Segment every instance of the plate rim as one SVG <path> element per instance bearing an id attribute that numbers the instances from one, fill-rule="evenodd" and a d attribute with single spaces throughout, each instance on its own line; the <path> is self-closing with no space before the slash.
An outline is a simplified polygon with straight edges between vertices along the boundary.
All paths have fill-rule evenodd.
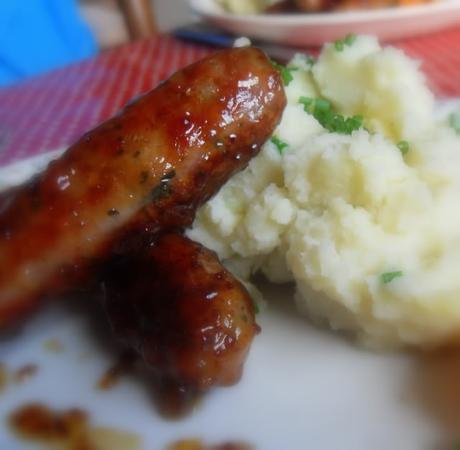
<path id="1" fill-rule="evenodd" d="M 208 7 L 216 0 L 189 0 L 189 4 L 193 13 L 204 17 L 236 23 L 255 23 L 259 24 L 270 23 L 276 26 L 295 26 L 307 24 L 312 25 L 326 25 L 335 23 L 360 22 L 370 22 L 395 19 L 413 18 L 430 14 L 435 14 L 451 12 L 456 12 L 460 13 L 460 2 L 453 0 L 439 0 L 433 3 L 411 6 L 406 6 L 395 8 L 389 8 L 374 10 L 366 10 L 326 13 L 318 13 L 312 14 L 306 13 L 294 14 L 249 14 L 245 15 L 239 14 L 234 14 L 224 11 L 219 5 L 215 4 L 216 9 Z"/>

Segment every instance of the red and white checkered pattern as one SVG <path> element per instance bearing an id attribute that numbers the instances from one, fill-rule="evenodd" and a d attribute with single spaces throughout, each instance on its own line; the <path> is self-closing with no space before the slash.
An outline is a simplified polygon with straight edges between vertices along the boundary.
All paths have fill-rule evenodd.
<path id="1" fill-rule="evenodd" d="M 134 96 L 151 89 L 177 69 L 199 59 L 213 51 L 213 49 L 176 40 L 168 36 L 160 36 L 148 40 L 140 41 L 109 51 L 97 57 L 36 78 L 19 85 L 0 90 L 0 166 L 41 153 L 48 150 L 69 145 L 80 135 L 112 115 Z M 423 61 L 422 66 L 432 88 L 439 97 L 460 96 L 460 28 L 440 33 L 404 41 L 396 44 L 411 56 Z"/>

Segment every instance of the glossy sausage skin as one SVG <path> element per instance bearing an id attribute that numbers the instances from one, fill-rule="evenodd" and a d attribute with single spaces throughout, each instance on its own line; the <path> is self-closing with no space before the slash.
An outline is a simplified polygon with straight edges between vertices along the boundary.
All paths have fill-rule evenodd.
<path id="1" fill-rule="evenodd" d="M 37 307 L 45 294 L 55 294 L 86 282 L 96 266 L 112 252 L 125 251 L 125 247 L 140 246 L 148 235 L 153 235 L 166 228 L 182 228 L 192 222 L 196 208 L 213 194 L 235 172 L 243 168 L 268 138 L 279 120 L 285 104 L 285 96 L 279 76 L 263 53 L 253 47 L 222 51 L 182 70 L 151 92 L 127 107 L 122 113 L 85 135 L 60 158 L 50 164 L 46 171 L 8 196 L 2 197 L 0 207 L 0 330 L 12 324 L 28 312 Z M 136 229 L 150 232 L 141 239 L 124 238 L 135 236 Z"/>
<path id="2" fill-rule="evenodd" d="M 259 327 L 255 324 L 253 304 L 245 288 L 222 266 L 213 252 L 181 235 L 170 234 L 160 237 L 153 246 L 141 253 L 132 253 L 113 260 L 108 266 L 103 284 L 105 310 L 116 336 L 142 356 L 145 363 L 158 376 L 186 387 L 203 391 L 214 385 L 229 385 L 238 381 L 251 343 Z"/>

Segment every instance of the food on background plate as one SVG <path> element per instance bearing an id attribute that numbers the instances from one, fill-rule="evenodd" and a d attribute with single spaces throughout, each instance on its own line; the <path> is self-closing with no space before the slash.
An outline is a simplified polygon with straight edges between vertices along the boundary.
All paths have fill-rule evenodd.
<path id="1" fill-rule="evenodd" d="M 161 236 L 167 233 L 179 233 L 193 221 L 196 208 L 214 194 L 227 179 L 246 165 L 270 136 L 280 119 L 286 100 L 279 73 L 261 51 L 251 47 L 222 51 L 178 72 L 154 90 L 128 106 L 122 113 L 88 133 L 43 172 L 24 185 L 2 194 L 0 201 L 0 331 L 5 331 L 38 307 L 47 297 L 86 287 L 88 292 L 102 280 L 109 294 L 112 280 L 106 277 L 107 267 L 124 260 L 146 260 L 148 273 L 153 267 L 156 259 L 165 263 L 155 248 L 165 242 Z M 218 328 L 201 342 L 204 353 L 219 355 L 229 373 L 226 379 L 213 365 L 208 373 L 214 372 L 210 382 L 200 382 L 199 388 L 209 387 L 213 382 L 226 384 L 237 379 L 255 330 L 253 307 L 244 288 L 225 271 L 214 256 L 184 238 L 175 237 L 180 242 L 182 270 L 190 269 L 197 280 L 187 280 L 182 273 L 177 275 L 177 280 L 186 282 L 190 289 L 196 289 L 202 280 L 211 300 L 199 311 L 207 314 L 208 324 Z M 141 352 L 150 366 L 174 376 L 177 382 L 189 383 L 185 370 L 186 351 L 168 365 L 146 344 Z M 165 329 L 157 317 L 144 317 L 134 325 L 141 338 L 151 338 L 158 329 L 179 337 L 184 330 Z M 199 349 L 194 339 L 189 364 L 203 365 L 202 372 L 206 373 L 206 364 L 216 362 L 212 358 L 196 359 Z M 203 318 L 190 317 L 186 328 L 189 334 L 200 333 Z M 173 280 L 175 267 L 161 268 L 163 278 Z M 200 259 L 186 256 L 191 247 L 204 256 Z M 148 284 L 139 287 L 131 286 L 133 292 L 143 295 L 141 287 L 154 288 Z M 237 330 L 232 327 L 242 320 L 242 312 L 248 321 Z M 157 312 L 151 304 L 145 314 Z M 131 301 L 128 290 L 126 298 L 117 300 Z M 240 340 L 233 336 L 241 331 Z M 178 308 L 170 313 L 181 313 Z"/>
<path id="2" fill-rule="evenodd" d="M 227 10 L 232 13 L 239 14 L 254 14 L 262 12 L 266 9 L 270 7 L 279 3 L 278 0 L 215 0 Z"/>
<path id="3" fill-rule="evenodd" d="M 374 37 L 349 35 L 343 40 L 325 45 L 317 60 L 299 54 L 282 70 L 288 101 L 282 121 L 271 139 L 245 170 L 231 179 L 216 196 L 201 208 L 189 236 L 215 250 L 229 268 L 247 281 L 254 272 L 262 272 L 272 282 L 295 282 L 297 308 L 315 321 L 356 336 L 362 344 L 375 348 L 408 346 L 425 348 L 460 342 L 460 216 L 458 207 L 460 195 L 460 137 L 449 124 L 435 119 L 433 95 L 427 87 L 418 62 L 411 60 L 400 50 L 391 47 L 381 48 Z"/>
<path id="4" fill-rule="evenodd" d="M 215 0 L 220 4 L 229 12 L 236 14 L 279 13 L 287 12 L 288 13 L 308 13 L 334 11 L 375 9 L 384 8 L 406 6 L 411 6 L 419 4 L 424 4 L 432 2 L 434 0 Z"/>
<path id="5" fill-rule="evenodd" d="M 434 0 L 293 0 L 293 6 L 295 6 L 299 12 L 314 12 L 329 11 L 352 10 L 360 10 L 386 8 L 392 7 L 409 6 L 428 3 Z"/>

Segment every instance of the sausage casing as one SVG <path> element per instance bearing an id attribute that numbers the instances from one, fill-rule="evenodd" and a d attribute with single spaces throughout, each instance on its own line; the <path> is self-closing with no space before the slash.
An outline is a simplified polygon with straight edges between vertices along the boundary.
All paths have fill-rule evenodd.
<path id="1" fill-rule="evenodd" d="M 114 247 L 115 243 L 123 242 L 123 228 L 145 227 L 153 234 L 165 228 L 180 228 L 191 223 L 197 206 L 211 196 L 233 173 L 242 168 L 268 138 L 279 120 L 285 104 L 285 97 L 279 75 L 262 52 L 252 47 L 222 51 L 182 70 L 151 92 L 125 108 L 122 113 L 85 135 L 61 157 L 50 164 L 46 171 L 8 196 L 2 197 L 0 208 L 0 329 L 4 328 L 38 305 L 44 294 L 54 294 L 81 284 Z"/>
<path id="2" fill-rule="evenodd" d="M 179 385 L 203 391 L 214 385 L 229 385 L 238 381 L 251 343 L 259 327 L 255 323 L 253 305 L 249 294 L 239 281 L 222 266 L 213 252 L 181 235 L 169 234 L 160 237 L 151 247 L 140 253 L 127 254 L 113 260 L 108 264 L 103 284 L 105 310 L 116 336 L 139 354 L 150 369 L 160 378 L 171 380 Z"/>

